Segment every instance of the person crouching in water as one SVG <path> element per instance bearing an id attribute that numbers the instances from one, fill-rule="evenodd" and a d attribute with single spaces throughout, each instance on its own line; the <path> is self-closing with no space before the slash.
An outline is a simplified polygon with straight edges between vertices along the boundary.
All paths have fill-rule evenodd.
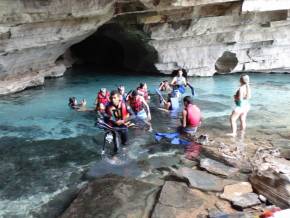
<path id="1" fill-rule="evenodd" d="M 184 108 L 182 114 L 182 124 L 181 129 L 182 133 L 185 133 L 191 135 L 195 135 L 196 132 L 198 127 L 201 123 L 201 114 L 200 110 L 197 106 L 193 104 L 193 101 L 191 97 L 189 96 L 187 96 L 183 98 Z"/>
<path id="2" fill-rule="evenodd" d="M 148 88 L 146 83 L 140 83 L 138 88 L 137 89 L 138 94 L 142 96 L 143 96 L 146 101 L 150 100 L 150 97 L 148 92 Z"/>
<path id="3" fill-rule="evenodd" d="M 128 99 L 128 102 L 130 106 L 136 117 L 137 118 L 143 121 L 149 126 L 149 130 L 151 131 L 152 129 L 150 121 L 151 120 L 151 116 L 150 109 L 147 103 L 143 97 L 137 94 L 139 93 L 135 90 L 131 93 L 131 94 Z"/>
<path id="4" fill-rule="evenodd" d="M 101 88 L 97 95 L 95 102 L 96 108 L 97 111 L 97 106 L 98 104 L 102 104 L 104 107 L 109 103 L 110 99 L 110 95 L 109 90 L 108 92 L 106 88 Z"/>
<path id="5" fill-rule="evenodd" d="M 119 137 L 120 135 L 122 145 L 126 145 L 128 140 L 128 122 L 126 121 L 129 117 L 130 115 L 129 111 L 130 111 L 129 107 L 123 102 L 119 93 L 119 92 L 115 90 L 111 92 L 109 104 L 106 107 L 106 113 L 108 116 L 108 124 L 116 130 L 113 131 L 114 145 L 114 152 L 116 153 L 118 152 L 119 144 Z"/>

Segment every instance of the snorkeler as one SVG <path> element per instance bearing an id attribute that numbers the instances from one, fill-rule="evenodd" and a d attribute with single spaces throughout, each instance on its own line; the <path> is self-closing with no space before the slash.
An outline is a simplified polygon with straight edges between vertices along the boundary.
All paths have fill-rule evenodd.
<path id="1" fill-rule="evenodd" d="M 237 123 L 236 123 L 238 118 L 240 119 L 241 131 L 243 133 L 245 132 L 246 128 L 246 121 L 247 115 L 250 109 L 249 99 L 251 98 L 251 94 L 250 83 L 249 85 L 250 80 L 249 76 L 244 74 L 245 75 L 241 75 L 240 80 L 240 86 L 236 92 L 234 96 L 235 108 L 232 112 L 231 116 L 230 117 L 230 121 L 232 132 L 232 133 L 227 134 L 227 135 L 236 137 L 237 133 Z"/>
<path id="2" fill-rule="evenodd" d="M 193 104 L 193 101 L 191 97 L 189 96 L 187 96 L 183 98 L 184 108 L 182 114 L 182 121 L 181 131 L 190 135 L 194 135 L 196 132 L 199 125 L 200 127 L 201 121 L 201 114 L 200 110 L 197 106 Z"/>
<path id="3" fill-rule="evenodd" d="M 138 94 L 142 96 L 143 96 L 146 101 L 150 99 L 150 97 L 148 93 L 148 88 L 146 83 L 140 83 L 138 88 L 137 89 Z"/>

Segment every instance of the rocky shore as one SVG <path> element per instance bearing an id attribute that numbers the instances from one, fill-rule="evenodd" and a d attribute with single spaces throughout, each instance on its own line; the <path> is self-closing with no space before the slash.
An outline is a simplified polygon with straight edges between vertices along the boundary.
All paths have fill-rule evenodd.
<path id="1" fill-rule="evenodd" d="M 261 146 L 247 141 L 242 150 L 242 143 L 229 143 L 231 139 L 223 141 L 209 139 L 201 144 L 201 152 L 197 158 L 189 158 L 184 154 L 184 150 L 179 148 L 174 154 L 167 156 L 152 157 L 149 166 L 145 167 L 148 173 L 144 174 L 129 175 L 126 177 L 114 174 L 107 174 L 101 175 L 90 170 L 83 177 L 90 179 L 81 185 L 61 194 L 42 208 L 37 217 L 60 217 L 65 218 L 70 217 L 152 217 L 156 218 L 163 217 L 175 218 L 196 217 L 200 218 L 207 217 L 211 218 L 238 217 L 257 217 L 265 211 L 278 207 L 282 209 L 290 208 L 290 176 L 289 161 L 281 157 L 278 149 L 265 144 Z M 142 165 L 142 160 L 136 164 Z M 153 146 L 163 146 L 157 144 Z"/>

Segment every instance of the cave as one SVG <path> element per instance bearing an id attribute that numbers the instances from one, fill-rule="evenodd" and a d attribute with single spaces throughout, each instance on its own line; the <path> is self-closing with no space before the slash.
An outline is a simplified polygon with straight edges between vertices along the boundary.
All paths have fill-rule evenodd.
<path id="1" fill-rule="evenodd" d="M 70 48 L 71 54 L 74 58 L 76 60 L 75 65 L 84 65 L 92 67 L 96 70 L 101 70 L 107 72 L 118 72 L 135 73 L 142 72 L 142 74 L 147 73 L 157 73 L 158 71 L 155 66 L 155 64 L 158 60 L 158 53 L 153 47 L 148 44 L 149 38 L 143 31 L 135 27 L 133 28 L 127 28 L 115 23 L 108 24 L 105 24 L 98 29 L 95 33 L 86 39 L 79 43 L 74 45 Z"/>
<path id="2" fill-rule="evenodd" d="M 232 71 L 237 65 L 238 64 L 238 60 L 235 53 L 229 52 L 230 51 L 225 51 L 220 58 L 219 57 L 215 64 L 215 69 L 217 73 L 228 73 Z"/>

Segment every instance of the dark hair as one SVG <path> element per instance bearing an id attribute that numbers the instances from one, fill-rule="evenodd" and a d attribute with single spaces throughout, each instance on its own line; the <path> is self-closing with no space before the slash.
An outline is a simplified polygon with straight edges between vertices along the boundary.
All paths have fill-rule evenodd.
<path id="1" fill-rule="evenodd" d="M 70 97 L 69 100 L 69 104 L 67 105 L 71 106 L 74 106 L 74 103 L 76 99 L 75 97 Z"/>
<path id="2" fill-rule="evenodd" d="M 111 97 L 117 94 L 119 96 L 120 95 L 118 91 L 117 90 L 113 90 L 112 92 L 111 90 L 110 97 L 111 100 Z"/>
<path id="3" fill-rule="evenodd" d="M 191 96 L 185 96 L 183 99 L 184 104 L 185 102 L 189 104 L 193 104 L 193 100 Z"/>
<path id="4" fill-rule="evenodd" d="M 133 90 L 131 94 L 132 97 L 136 97 L 138 94 L 139 93 L 135 90 Z"/>
<path id="5" fill-rule="evenodd" d="M 145 84 L 146 83 L 140 83 L 139 86 L 139 88 L 143 88 Z"/>
<path id="6" fill-rule="evenodd" d="M 176 76 L 178 75 L 178 71 L 181 70 L 183 73 L 183 77 L 187 78 L 187 72 L 184 68 L 180 68 L 176 70 L 174 70 L 172 71 L 171 76 L 175 77 Z"/>

